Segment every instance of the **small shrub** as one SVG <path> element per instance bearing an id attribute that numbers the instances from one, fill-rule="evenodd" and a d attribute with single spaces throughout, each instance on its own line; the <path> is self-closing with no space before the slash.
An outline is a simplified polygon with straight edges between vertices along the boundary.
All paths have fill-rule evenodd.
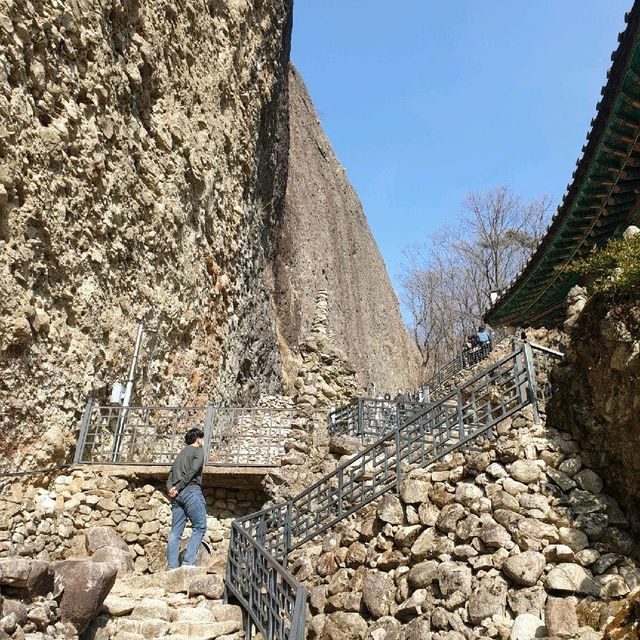
<path id="1" fill-rule="evenodd" d="M 602 293 L 610 295 L 640 296 L 640 233 L 630 237 L 611 240 L 607 245 L 586 257 L 575 260 L 567 265 L 563 265 L 557 268 L 565 273 L 578 274 L 588 279 L 591 289 L 596 293 Z"/>

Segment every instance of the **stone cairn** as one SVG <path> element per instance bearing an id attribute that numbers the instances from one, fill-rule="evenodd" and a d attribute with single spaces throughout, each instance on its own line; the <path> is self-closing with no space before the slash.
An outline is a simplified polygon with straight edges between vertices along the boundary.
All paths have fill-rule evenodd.
<path id="1" fill-rule="evenodd" d="M 328 439 L 325 426 L 328 412 L 332 406 L 343 404 L 357 396 L 358 390 L 355 370 L 343 352 L 333 347 L 328 329 L 328 294 L 326 290 L 319 290 L 317 296 L 315 312 L 309 337 L 299 344 L 302 361 L 294 385 L 295 390 L 294 403 L 299 415 L 292 423 L 291 431 L 284 444 L 285 454 L 281 460 L 281 467 L 268 475 L 263 486 L 273 502 L 289 499 L 333 469 L 336 461 L 328 455 Z"/>
<path id="2" fill-rule="evenodd" d="M 344 521 L 325 537 L 309 543 L 290 555 L 290 568 L 309 591 L 311 614 L 308 618 L 308 640 L 470 640 L 478 638 L 525 640 L 542 637 L 593 640 L 604 638 L 637 638 L 637 635 L 615 635 L 613 628 L 630 608 L 640 584 L 636 542 L 628 530 L 628 522 L 615 499 L 604 493 L 601 477 L 583 465 L 576 442 L 569 435 L 535 423 L 530 407 L 497 426 L 497 439 L 473 453 L 455 453 L 428 468 L 409 471 L 396 494 L 390 492 Z"/>
<path id="3" fill-rule="evenodd" d="M 302 362 L 294 386 L 296 393 L 294 399 L 297 405 L 303 408 L 312 408 L 343 404 L 356 397 L 358 391 L 355 368 L 350 364 L 345 353 L 332 345 L 328 327 L 328 294 L 326 290 L 318 290 L 315 311 L 309 338 L 300 343 L 299 347 L 302 358 Z"/>

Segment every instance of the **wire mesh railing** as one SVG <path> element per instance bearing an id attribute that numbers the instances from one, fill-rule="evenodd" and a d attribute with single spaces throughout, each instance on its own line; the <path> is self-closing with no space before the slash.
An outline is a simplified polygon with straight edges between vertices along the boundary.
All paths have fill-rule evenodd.
<path id="1" fill-rule="evenodd" d="M 297 415 L 296 410 L 255 407 L 139 407 L 103 406 L 90 399 L 84 413 L 74 463 L 79 464 L 117 464 L 155 466 L 171 464 L 184 445 L 184 435 L 191 427 L 199 427 L 205 434 L 206 466 L 258 466 L 263 467 L 278 466 L 284 453 L 284 442 Z"/>
<path id="2" fill-rule="evenodd" d="M 229 551 L 229 567 L 226 578 L 227 590 L 241 602 L 247 614 L 249 638 L 254 625 L 268 640 L 303 640 L 305 606 L 301 588 L 285 570 L 287 554 L 328 529 L 344 518 L 396 486 L 411 466 L 425 467 L 457 449 L 469 447 L 476 440 L 489 435 L 498 423 L 531 403 L 536 410 L 539 401 L 550 394 L 549 369 L 563 355 L 559 352 L 527 343 L 453 390 L 435 403 L 385 434 L 332 472 L 290 500 L 235 521 Z M 345 420 L 356 433 L 364 434 L 363 413 Z M 279 598 L 280 608 L 274 607 L 274 597 Z M 286 581 L 283 572 L 290 577 Z"/>

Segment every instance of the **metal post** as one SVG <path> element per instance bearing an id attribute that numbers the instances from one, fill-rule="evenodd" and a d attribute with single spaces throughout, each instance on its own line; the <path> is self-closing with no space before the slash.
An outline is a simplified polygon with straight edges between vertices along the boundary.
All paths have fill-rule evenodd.
<path id="1" fill-rule="evenodd" d="M 292 504 L 289 499 L 287 502 L 287 511 L 285 523 L 285 560 L 287 555 L 291 548 L 292 526 L 292 520 L 291 515 Z"/>
<path id="2" fill-rule="evenodd" d="M 358 398 L 357 403 L 357 426 L 358 432 L 360 436 L 362 444 L 366 443 L 365 442 L 364 425 L 364 416 L 363 418 L 364 410 L 364 402 L 362 398 Z"/>
<path id="3" fill-rule="evenodd" d="M 401 431 L 399 417 L 396 412 L 396 424 L 395 437 L 396 459 L 396 486 L 399 486 L 401 477 L 401 463 L 402 459 L 401 454 Z M 409 453 L 409 463 L 410 461 L 410 450 Z"/>
<path id="4" fill-rule="evenodd" d="M 82 456 L 91 419 L 91 415 L 94 401 L 90 396 L 87 401 L 81 422 L 79 435 L 73 462 L 74 465 L 79 464 L 82 460 Z"/>
<path id="5" fill-rule="evenodd" d="M 533 410 L 534 422 L 536 426 L 540 424 L 540 417 L 538 408 L 538 404 L 536 384 L 536 378 L 532 351 L 531 346 L 528 342 L 525 342 L 523 346 L 523 351 L 527 377 L 527 388 L 528 398 L 532 405 Z"/>
<path id="6" fill-rule="evenodd" d="M 463 408 L 462 395 L 459 387 L 457 387 L 456 390 L 457 415 L 459 435 L 459 443 L 464 439 L 464 431 Z"/>
<path id="7" fill-rule="evenodd" d="M 339 467 L 338 484 L 338 514 L 339 518 L 343 518 L 343 503 L 344 471 L 343 467 Z"/>
<path id="8" fill-rule="evenodd" d="M 215 412 L 215 408 L 212 404 L 208 404 L 205 411 L 204 434 L 205 434 L 204 441 L 204 466 L 208 463 L 210 457 L 213 427 Z"/>
<path id="9" fill-rule="evenodd" d="M 111 462 L 116 462 L 119 455 L 123 432 L 125 430 L 133 387 L 135 380 L 135 376 L 143 335 L 145 331 L 144 325 L 141 323 L 138 328 L 133 357 L 131 362 L 128 379 L 126 384 L 124 396 L 117 425 L 113 449 L 112 451 Z"/>

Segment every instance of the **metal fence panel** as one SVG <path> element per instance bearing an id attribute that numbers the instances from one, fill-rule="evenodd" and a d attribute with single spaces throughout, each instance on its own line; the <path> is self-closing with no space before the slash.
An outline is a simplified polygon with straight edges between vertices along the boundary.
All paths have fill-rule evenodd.
<path id="1" fill-rule="evenodd" d="M 94 464 L 169 465 L 184 445 L 184 434 L 192 427 L 201 428 L 205 433 L 206 458 L 204 463 L 209 466 L 278 466 L 284 453 L 284 444 L 296 415 L 294 409 L 278 409 L 255 407 L 137 407 L 101 406 L 90 400 L 84 414 L 75 459 L 76 463 Z"/>

